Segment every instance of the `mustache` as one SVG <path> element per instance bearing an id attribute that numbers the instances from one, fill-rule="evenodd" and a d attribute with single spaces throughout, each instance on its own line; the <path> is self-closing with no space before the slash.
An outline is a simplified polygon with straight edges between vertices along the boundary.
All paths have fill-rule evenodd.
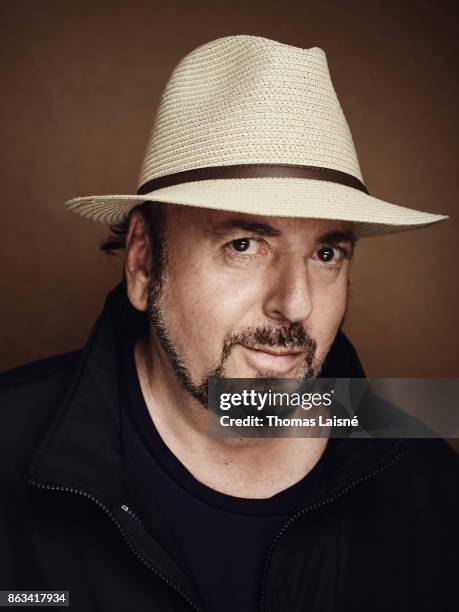
<path id="1" fill-rule="evenodd" d="M 267 347 L 272 348 L 294 349 L 304 351 L 307 357 L 311 358 L 314 356 L 317 346 L 316 341 L 310 336 L 301 323 L 295 323 L 287 327 L 276 327 L 274 328 L 269 326 L 251 327 L 245 330 L 231 334 L 224 340 L 223 355 L 223 360 L 225 360 L 235 345 L 240 344 L 251 347 L 255 345 L 259 348 Z"/>

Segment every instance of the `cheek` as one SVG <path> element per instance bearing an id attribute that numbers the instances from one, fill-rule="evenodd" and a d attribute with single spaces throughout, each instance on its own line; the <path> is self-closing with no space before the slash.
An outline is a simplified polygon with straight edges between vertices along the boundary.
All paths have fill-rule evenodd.
<path id="1" fill-rule="evenodd" d="M 205 265 L 201 259 L 199 264 L 188 261 L 182 272 L 176 269 L 174 273 L 166 276 L 161 303 L 163 315 L 167 327 L 172 339 L 184 355 L 189 355 L 195 363 L 213 364 L 215 360 L 220 357 L 224 339 L 227 334 L 236 331 L 240 325 L 253 300 L 254 287 L 247 289 L 248 284 L 238 282 L 229 274 L 219 274 L 213 266 Z"/>
<path id="2" fill-rule="evenodd" d="M 338 279 L 335 283 L 316 288 L 314 296 L 313 310 L 311 316 L 310 328 L 317 343 L 317 360 L 323 360 L 328 352 L 339 328 L 346 310 L 348 291 L 348 282 L 347 275 L 343 275 L 343 277 Z"/>

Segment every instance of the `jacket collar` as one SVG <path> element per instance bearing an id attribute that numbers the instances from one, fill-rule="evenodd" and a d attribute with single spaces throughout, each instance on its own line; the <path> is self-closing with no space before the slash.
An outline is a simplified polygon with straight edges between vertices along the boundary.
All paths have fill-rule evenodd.
<path id="1" fill-rule="evenodd" d="M 135 334 L 146 324 L 145 317 L 130 306 L 123 282 L 108 294 L 103 310 L 96 323 L 84 348 L 66 396 L 50 428 L 38 449 L 29 467 L 29 474 L 34 480 L 52 485 L 65 486 L 87 491 L 110 507 L 115 503 L 122 476 L 122 449 L 120 426 L 121 394 L 119 389 L 120 373 L 120 348 L 130 334 Z M 343 453 L 343 459 L 330 485 L 333 489 L 355 476 L 371 469 L 396 449 L 396 440 L 347 440 L 359 444 L 354 453 L 349 446 Z M 322 370 L 322 377 L 366 377 L 354 347 L 341 330 L 337 335 Z"/>
<path id="2" fill-rule="evenodd" d="M 103 310 L 96 322 L 86 343 L 64 400 L 51 426 L 36 453 L 29 468 L 29 473 L 32 478 L 51 484 L 60 484 L 91 491 L 109 505 L 113 502 L 119 483 L 121 472 L 120 414 L 118 386 L 120 377 L 117 355 L 122 338 L 119 332 L 122 315 L 122 283 L 108 294 Z"/>

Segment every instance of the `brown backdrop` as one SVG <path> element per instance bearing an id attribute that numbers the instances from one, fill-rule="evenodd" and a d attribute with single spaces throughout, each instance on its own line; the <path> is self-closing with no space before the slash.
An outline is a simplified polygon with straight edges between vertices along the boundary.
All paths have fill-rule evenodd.
<path id="1" fill-rule="evenodd" d="M 305 1 L 282 3 L 277 0 L 158 1 L 37 0 L 1 2 L 2 128 L 1 277 L 2 281 L 0 370 L 82 345 L 109 289 L 120 279 L 121 265 L 97 252 L 104 228 L 65 211 L 62 202 L 76 195 L 134 192 L 153 115 L 163 86 L 174 64 L 191 49 L 218 36 L 243 33 L 260 35 L 301 47 L 321 46 L 327 53 L 333 80 L 353 132 L 366 182 L 371 192 L 389 201 L 424 210 L 452 215 L 452 220 L 434 228 L 365 240 L 358 247 L 353 279 L 353 295 L 346 327 L 370 376 L 451 377 L 459 376 L 459 358 L 456 350 L 459 312 L 458 302 L 457 135 L 458 63 L 457 20 L 453 2 L 373 2 Z"/>

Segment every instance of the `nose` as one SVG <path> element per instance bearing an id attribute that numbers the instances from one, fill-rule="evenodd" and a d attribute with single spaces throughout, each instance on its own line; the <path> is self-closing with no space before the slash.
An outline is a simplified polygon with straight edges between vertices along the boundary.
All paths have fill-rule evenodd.
<path id="1" fill-rule="evenodd" d="M 306 321 L 312 312 L 312 299 L 310 283 L 307 267 L 303 257 L 298 256 L 284 261 L 282 265 L 279 264 L 269 281 L 269 288 L 264 303 L 264 311 L 266 315 L 275 320 L 285 320 L 291 323 Z"/>

